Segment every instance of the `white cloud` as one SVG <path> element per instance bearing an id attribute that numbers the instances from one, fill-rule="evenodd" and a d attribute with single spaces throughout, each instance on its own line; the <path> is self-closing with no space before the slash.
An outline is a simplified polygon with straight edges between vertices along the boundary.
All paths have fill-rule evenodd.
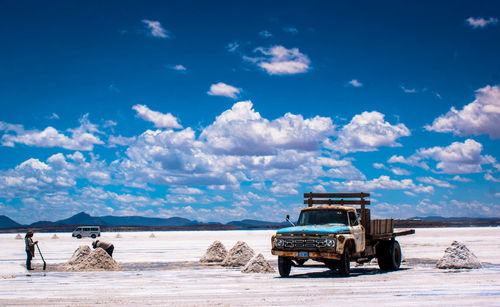
<path id="1" fill-rule="evenodd" d="M 344 153 L 360 151 L 376 151 L 378 147 L 383 146 L 396 147 L 401 145 L 395 141 L 397 139 L 404 136 L 408 136 L 411 134 L 408 128 L 403 124 L 392 125 L 388 122 L 384 120 L 384 114 L 375 111 L 371 112 L 365 112 L 354 116 L 350 123 L 344 126 L 339 133 L 337 140 L 331 144 L 331 149 Z"/>
<path id="2" fill-rule="evenodd" d="M 407 158 L 396 156 L 391 157 L 388 161 L 390 163 L 402 163 L 415 166 L 419 166 L 429 170 L 426 160 L 433 160 L 438 162 L 436 167 L 440 172 L 448 174 L 461 174 L 478 173 L 483 171 L 482 165 L 491 165 L 495 168 L 497 164 L 496 159 L 488 155 L 482 156 L 481 153 L 483 145 L 471 139 L 468 139 L 464 142 L 455 142 L 446 147 L 441 147 L 437 146 L 430 148 L 421 148 L 414 154 Z"/>
<path id="3" fill-rule="evenodd" d="M 454 188 L 456 187 L 448 182 L 431 177 L 417 177 L 416 179 L 421 182 L 434 185 L 439 187 L 450 188 Z"/>
<path id="4" fill-rule="evenodd" d="M 418 91 L 414 88 L 407 88 L 403 86 L 400 86 L 404 93 L 415 93 Z"/>
<path id="5" fill-rule="evenodd" d="M 172 67 L 173 71 L 174 70 L 183 72 L 187 70 L 188 69 L 184 66 L 180 64 L 178 64 L 173 66 Z"/>
<path id="6" fill-rule="evenodd" d="M 262 30 L 264 31 L 259 32 L 259 36 L 266 38 L 272 37 L 273 36 L 271 32 L 267 30 Z"/>
<path id="7" fill-rule="evenodd" d="M 230 52 L 234 52 L 239 48 L 240 44 L 236 41 L 229 43 L 226 47 L 226 49 Z"/>
<path id="8" fill-rule="evenodd" d="M 380 163 L 373 163 L 373 167 L 377 169 L 386 169 L 386 166 L 384 164 Z"/>
<path id="9" fill-rule="evenodd" d="M 169 34 L 167 30 L 163 28 L 159 21 L 154 21 L 145 19 L 141 21 L 146 25 L 146 26 L 150 32 L 149 33 L 151 36 L 159 38 L 169 38 Z"/>
<path id="10" fill-rule="evenodd" d="M 435 189 L 431 186 L 416 185 L 412 179 L 404 179 L 400 181 L 391 179 L 389 176 L 380 176 L 379 178 L 375 178 L 371 180 L 356 180 L 340 182 L 333 181 L 329 183 L 332 187 L 338 190 L 359 191 L 365 191 L 388 190 L 409 190 L 415 193 L 433 193 Z"/>
<path id="11" fill-rule="evenodd" d="M 137 137 L 126 137 L 120 136 L 122 135 L 116 136 L 110 135 L 108 139 L 108 144 L 112 147 L 116 146 L 117 145 L 122 146 L 126 146 L 130 145 L 135 142 L 136 138 Z"/>
<path id="12" fill-rule="evenodd" d="M 217 96 L 223 96 L 235 99 L 237 99 L 240 93 L 241 89 L 232 86 L 221 82 L 214 84 L 211 85 L 210 89 L 207 93 L 208 95 Z"/>
<path id="13" fill-rule="evenodd" d="M 456 175 L 452 178 L 452 180 L 462 182 L 472 182 L 473 180 L 469 178 L 466 178 Z"/>
<path id="14" fill-rule="evenodd" d="M 203 191 L 197 188 L 189 187 L 178 187 L 174 188 L 170 188 L 169 191 L 170 193 L 177 194 L 199 195 L 204 193 Z"/>
<path id="15" fill-rule="evenodd" d="M 496 182 L 500 182 L 500 179 L 498 178 L 496 178 L 489 173 L 487 173 L 484 175 L 484 179 L 488 181 Z"/>
<path id="16" fill-rule="evenodd" d="M 396 167 L 388 169 L 394 174 L 399 176 L 403 176 L 412 175 L 410 174 L 412 173 L 407 170 Z"/>
<path id="17" fill-rule="evenodd" d="M 434 120 L 432 125 L 425 125 L 426 130 L 447 133 L 452 133 L 456 135 L 465 136 L 487 134 L 494 139 L 500 138 L 500 130 L 497 125 L 500 121 L 500 86 L 487 86 L 476 91 L 476 99 L 471 103 L 463 107 L 463 110 L 457 110 L 453 106 L 450 111 Z"/>
<path id="18" fill-rule="evenodd" d="M 297 195 L 299 194 L 298 190 L 296 189 L 299 185 L 295 183 L 274 183 L 270 190 L 273 194 L 280 196 Z"/>
<path id="19" fill-rule="evenodd" d="M 150 110 L 146 105 L 141 105 L 137 104 L 132 107 L 137 113 L 137 116 L 146 121 L 153 122 L 155 127 L 160 128 L 174 128 L 179 129 L 183 127 L 179 123 L 177 118 L 170 113 L 165 114 L 155 111 Z"/>
<path id="20" fill-rule="evenodd" d="M 362 87 L 363 85 L 364 84 L 360 82 L 356 79 L 352 79 L 352 80 L 348 82 L 348 85 L 358 88 L 356 87 Z"/>
<path id="21" fill-rule="evenodd" d="M 56 113 L 52 113 L 50 117 L 50 119 L 59 119 L 60 118 Z"/>
<path id="22" fill-rule="evenodd" d="M 207 142 L 207 145 L 212 148 L 214 152 L 236 155 L 264 155 L 275 154 L 278 148 L 304 150 L 317 150 L 320 142 L 333 133 L 334 126 L 330 118 L 321 117 L 317 116 L 310 119 L 305 119 L 300 115 L 296 115 L 288 113 L 282 117 L 271 121 L 261 117 L 261 115 L 253 110 L 253 105 L 251 101 L 244 101 L 234 104 L 232 108 L 222 113 L 213 124 L 205 128 L 201 135 L 201 139 Z"/>
<path id="23" fill-rule="evenodd" d="M 283 27 L 283 31 L 288 32 L 286 33 L 296 34 L 298 33 L 298 29 L 297 28 L 292 26 L 287 26 L 289 27 Z"/>
<path id="24" fill-rule="evenodd" d="M 3 146 L 14 147 L 15 143 L 23 144 L 28 146 L 43 147 L 47 148 L 52 147 L 60 147 L 71 150 L 75 150 L 92 151 L 94 145 L 100 145 L 104 144 L 96 134 L 97 133 L 103 133 L 98 130 L 97 126 L 88 120 L 88 114 L 86 114 L 79 120 L 80 126 L 76 128 L 67 130 L 71 133 L 71 137 L 65 135 L 54 128 L 49 126 L 42 131 L 36 130 L 24 130 L 23 125 L 13 125 L 2 122 L 0 122 L 0 129 L 5 131 L 1 139 Z M 9 133 L 11 132 L 15 132 L 15 134 Z"/>
<path id="25" fill-rule="evenodd" d="M 254 50 L 254 52 L 259 52 L 265 56 L 256 58 L 250 57 L 244 57 L 245 60 L 255 63 L 258 66 L 266 71 L 269 75 L 283 75 L 303 73 L 307 72 L 310 68 L 310 60 L 307 55 L 300 52 L 298 48 L 288 49 L 282 46 L 274 46 L 269 48 L 259 47 Z"/>
<path id="26" fill-rule="evenodd" d="M 474 18 L 476 17 L 470 17 L 466 19 L 466 22 L 473 28 L 483 28 L 487 26 L 488 25 L 493 25 L 499 22 L 497 18 L 491 17 L 487 19 L 480 17 Z"/>

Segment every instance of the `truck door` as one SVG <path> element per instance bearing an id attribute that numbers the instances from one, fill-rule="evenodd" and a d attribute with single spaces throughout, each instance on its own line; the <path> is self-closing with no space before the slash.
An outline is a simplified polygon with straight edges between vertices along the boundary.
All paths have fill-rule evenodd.
<path id="1" fill-rule="evenodd" d="M 349 213 L 348 211 L 349 221 L 351 230 L 356 242 L 356 251 L 357 253 L 361 252 L 365 250 L 365 239 L 364 230 L 362 226 L 359 222 L 355 213 L 355 212 L 351 211 Z"/>

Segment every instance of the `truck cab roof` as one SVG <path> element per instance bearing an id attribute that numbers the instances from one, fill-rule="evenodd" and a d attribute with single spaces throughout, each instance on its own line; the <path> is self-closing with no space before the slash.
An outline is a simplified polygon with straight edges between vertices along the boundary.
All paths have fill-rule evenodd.
<path id="1" fill-rule="evenodd" d="M 318 206 L 305 207 L 301 210 L 303 211 L 308 210 L 323 210 L 327 209 L 336 210 L 353 211 L 357 211 L 356 210 L 355 208 L 350 206 L 334 205 L 316 205 Z"/>

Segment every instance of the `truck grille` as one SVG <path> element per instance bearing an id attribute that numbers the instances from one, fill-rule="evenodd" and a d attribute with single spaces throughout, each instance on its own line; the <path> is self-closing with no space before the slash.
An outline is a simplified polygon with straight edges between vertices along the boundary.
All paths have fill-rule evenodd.
<path id="1" fill-rule="evenodd" d="M 326 247 L 326 239 L 308 239 L 290 238 L 286 238 L 288 239 L 284 239 L 284 247 L 293 248 L 291 247 L 316 248 Z"/>

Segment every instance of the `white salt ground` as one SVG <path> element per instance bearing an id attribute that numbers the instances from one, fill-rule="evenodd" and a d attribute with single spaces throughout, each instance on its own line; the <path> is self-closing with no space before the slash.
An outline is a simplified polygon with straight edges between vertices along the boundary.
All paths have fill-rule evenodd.
<path id="1" fill-rule="evenodd" d="M 242 241 L 238 241 L 230 250 L 222 263 L 222 266 L 235 267 L 240 267 L 246 265 L 250 259 L 254 256 L 255 253 L 253 249 L 248 246 L 248 244 Z"/>
<path id="2" fill-rule="evenodd" d="M 251 259 L 245 266 L 242 270 L 241 272 L 246 273 L 275 273 L 275 271 L 261 253 L 259 253 L 259 254 Z"/>
<path id="3" fill-rule="evenodd" d="M 436 262 L 436 267 L 440 269 L 479 269 L 483 267 L 477 257 L 463 244 L 457 241 L 453 241 L 450 247 L 447 248 L 443 257 Z"/>
<path id="4" fill-rule="evenodd" d="M 220 241 L 216 240 L 209 246 L 204 255 L 200 260 L 201 263 L 219 263 L 223 262 L 226 257 L 228 253 L 225 247 Z"/>

